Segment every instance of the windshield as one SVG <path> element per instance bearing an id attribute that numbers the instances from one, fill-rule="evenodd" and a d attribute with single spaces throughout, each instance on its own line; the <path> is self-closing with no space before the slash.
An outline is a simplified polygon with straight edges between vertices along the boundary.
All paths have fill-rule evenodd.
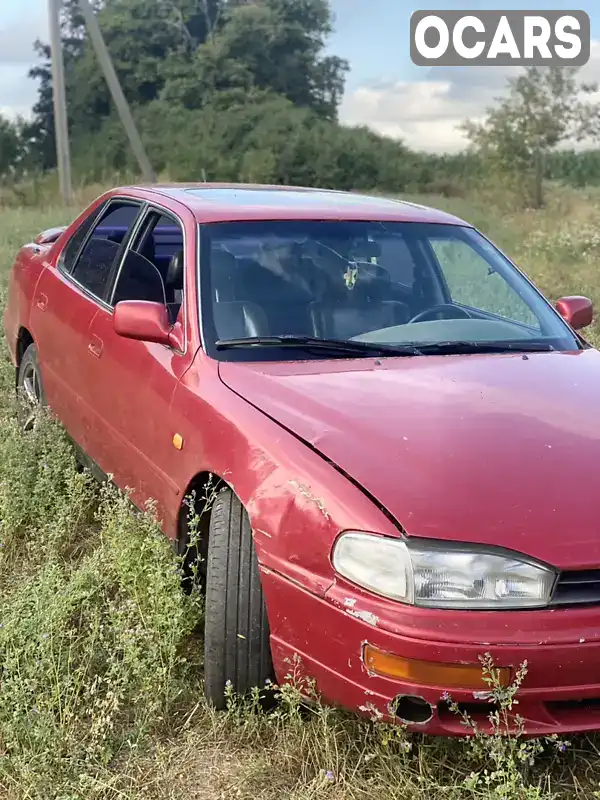
<path id="1" fill-rule="evenodd" d="M 385 346 L 420 346 L 423 354 L 439 352 L 470 352 L 505 344 L 512 350 L 577 350 L 581 346 L 571 330 L 531 284 L 488 240 L 472 228 L 456 225 L 400 222 L 320 221 L 285 221 L 220 222 L 201 226 L 201 284 L 203 333 L 207 351 L 215 358 L 234 360 L 287 360 L 331 358 L 333 351 L 314 346 L 314 339 L 374 344 L 386 355 Z M 278 337 L 287 337 L 286 346 L 278 347 Z M 309 337 L 313 344 L 302 343 L 302 337 Z M 344 355 L 338 343 L 337 355 Z"/>

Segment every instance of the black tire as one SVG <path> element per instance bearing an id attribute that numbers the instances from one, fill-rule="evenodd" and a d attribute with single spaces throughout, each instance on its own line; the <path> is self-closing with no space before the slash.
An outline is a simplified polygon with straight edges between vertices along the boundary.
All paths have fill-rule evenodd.
<path id="1" fill-rule="evenodd" d="M 32 428 L 35 421 L 35 416 L 40 408 L 45 407 L 46 402 L 36 345 L 32 343 L 28 346 L 23 355 L 19 365 L 17 377 L 17 394 L 19 417 L 20 423 L 24 430 L 28 430 Z"/>
<path id="2" fill-rule="evenodd" d="M 249 518 L 237 496 L 228 488 L 217 494 L 211 514 L 207 564 L 204 653 L 205 697 L 219 711 L 226 707 L 225 685 L 230 681 L 234 692 L 245 697 L 255 686 L 264 689 L 266 683 L 273 680 L 273 668 L 271 656 L 269 628 L 256 553 Z"/>

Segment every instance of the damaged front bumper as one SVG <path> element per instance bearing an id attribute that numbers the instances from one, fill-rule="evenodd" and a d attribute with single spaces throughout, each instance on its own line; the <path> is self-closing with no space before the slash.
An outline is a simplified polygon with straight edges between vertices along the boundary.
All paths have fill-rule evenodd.
<path id="1" fill-rule="evenodd" d="M 513 711 L 523 719 L 526 734 L 539 736 L 600 729 L 600 609 L 594 608 L 496 612 L 440 611 L 410 607 L 372 596 L 337 580 L 321 598 L 274 572 L 266 569 L 261 576 L 269 614 L 273 659 L 278 680 L 285 681 L 294 661 L 298 662 L 295 675 L 312 679 L 324 701 L 377 718 L 407 724 L 409 729 L 435 735 L 463 736 L 469 732 L 455 706 L 452 711 L 447 696 L 483 730 L 489 727 L 490 692 L 482 677 L 481 657 L 489 654 L 498 669 L 501 684 L 513 680 L 519 667 L 527 661 L 527 671 Z"/>

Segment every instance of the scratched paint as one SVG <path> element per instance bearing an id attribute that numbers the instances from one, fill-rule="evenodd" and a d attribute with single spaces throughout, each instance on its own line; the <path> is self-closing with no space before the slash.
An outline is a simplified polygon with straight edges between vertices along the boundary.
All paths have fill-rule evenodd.
<path id="1" fill-rule="evenodd" d="M 325 506 L 324 500 L 313 493 L 311 491 L 308 487 L 295 480 L 290 480 L 289 484 L 295 488 L 300 495 L 313 502 L 321 512 L 326 519 L 330 520 L 330 515 Z"/>
<path id="2" fill-rule="evenodd" d="M 364 610 L 358 610 L 350 608 L 346 608 L 346 612 L 352 616 L 357 618 L 373 626 L 377 626 L 379 619 L 376 615 L 371 612 Z"/>

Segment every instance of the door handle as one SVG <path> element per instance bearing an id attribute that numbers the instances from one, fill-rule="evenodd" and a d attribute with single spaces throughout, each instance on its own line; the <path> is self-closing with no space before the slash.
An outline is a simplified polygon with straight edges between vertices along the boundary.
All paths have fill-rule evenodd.
<path id="1" fill-rule="evenodd" d="M 47 310 L 48 297 L 44 294 L 39 294 L 37 298 L 36 303 L 39 309 L 43 311 Z"/>
<path id="2" fill-rule="evenodd" d="M 101 357 L 103 350 L 103 344 L 101 340 L 97 336 L 93 336 L 91 340 L 88 345 L 88 350 L 91 354 L 97 358 Z"/>

